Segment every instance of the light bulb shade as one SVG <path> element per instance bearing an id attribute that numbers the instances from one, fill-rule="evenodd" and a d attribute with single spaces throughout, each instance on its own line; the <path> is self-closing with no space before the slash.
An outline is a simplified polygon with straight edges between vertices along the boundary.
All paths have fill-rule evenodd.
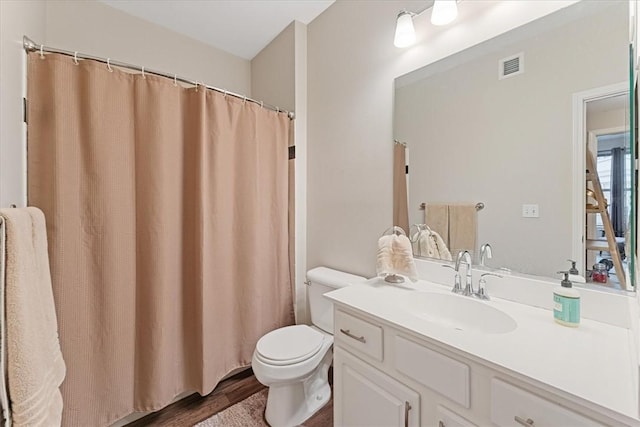
<path id="1" fill-rule="evenodd" d="M 403 11 L 398 15 L 397 19 L 394 43 L 395 46 L 400 48 L 407 47 L 415 43 L 416 39 L 412 16 L 409 12 Z"/>
<path id="2" fill-rule="evenodd" d="M 431 20 L 431 24 L 439 26 L 446 25 L 452 22 L 456 18 L 458 13 L 457 8 L 456 0 L 435 0 L 432 11 Z"/>

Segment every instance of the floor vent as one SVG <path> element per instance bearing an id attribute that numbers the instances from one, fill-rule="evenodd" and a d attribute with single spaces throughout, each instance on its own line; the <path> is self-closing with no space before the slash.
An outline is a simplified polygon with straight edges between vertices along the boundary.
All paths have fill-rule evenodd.
<path id="1" fill-rule="evenodd" d="M 502 79 L 524 73 L 524 53 L 519 53 L 519 54 L 505 58 L 499 60 L 499 79 Z"/>

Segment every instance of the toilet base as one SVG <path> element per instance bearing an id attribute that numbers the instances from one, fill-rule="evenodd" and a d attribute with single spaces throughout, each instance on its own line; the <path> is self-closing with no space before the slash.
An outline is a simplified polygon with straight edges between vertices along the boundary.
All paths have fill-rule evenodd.
<path id="1" fill-rule="evenodd" d="M 269 389 L 265 417 L 268 424 L 272 427 L 292 427 L 300 425 L 329 402 L 331 395 L 331 389 L 328 380 L 328 371 L 332 361 L 332 350 L 328 350 L 320 365 L 311 376 L 304 380 L 291 383 L 270 385 Z"/>

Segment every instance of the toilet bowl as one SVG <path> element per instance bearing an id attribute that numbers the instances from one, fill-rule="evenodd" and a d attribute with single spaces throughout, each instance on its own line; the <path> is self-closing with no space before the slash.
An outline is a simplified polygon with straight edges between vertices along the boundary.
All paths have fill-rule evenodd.
<path id="1" fill-rule="evenodd" d="M 289 427 L 298 426 L 314 414 L 328 402 L 331 396 L 331 391 L 328 379 L 328 372 L 333 356 L 332 348 L 333 340 L 333 307 L 330 301 L 323 296 L 324 293 L 364 280 L 365 278 L 321 267 L 308 271 L 307 276 L 309 283 L 309 301 L 313 326 L 296 325 L 279 328 L 264 335 L 258 342 L 252 358 L 252 367 L 255 375 L 259 382 L 269 387 L 265 418 L 271 427 Z"/>
<path id="2" fill-rule="evenodd" d="M 303 422 L 328 402 L 332 393 L 328 381 L 328 370 L 332 361 L 332 351 L 333 337 L 314 328 L 304 325 L 297 325 L 278 329 L 260 339 L 253 356 L 252 367 L 258 381 L 270 387 L 265 412 L 266 421 L 273 427 L 296 426 Z"/>

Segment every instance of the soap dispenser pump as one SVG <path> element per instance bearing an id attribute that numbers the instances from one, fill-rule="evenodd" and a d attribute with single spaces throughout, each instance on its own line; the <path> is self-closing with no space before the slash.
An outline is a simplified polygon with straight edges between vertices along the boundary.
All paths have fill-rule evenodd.
<path id="1" fill-rule="evenodd" d="M 553 293 L 554 303 L 554 320 L 558 323 L 565 326 L 574 327 L 579 326 L 580 320 L 580 293 L 572 287 L 572 283 L 569 279 L 570 271 L 561 271 L 557 274 L 563 274 L 564 276 L 560 286 L 555 288 Z"/>
<path id="2" fill-rule="evenodd" d="M 568 272 L 569 272 L 569 280 L 570 280 L 574 283 L 586 283 L 586 282 L 585 278 L 581 275 L 576 267 L 576 261 L 570 259 L 566 260 L 571 263 L 571 267 Z"/>

